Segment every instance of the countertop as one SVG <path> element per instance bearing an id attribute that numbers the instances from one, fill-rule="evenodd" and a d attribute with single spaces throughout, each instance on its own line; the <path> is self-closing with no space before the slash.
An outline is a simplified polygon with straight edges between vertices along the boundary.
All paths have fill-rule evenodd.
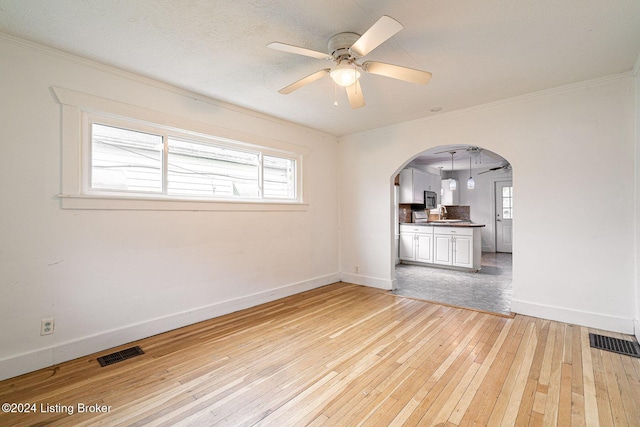
<path id="1" fill-rule="evenodd" d="M 401 225 L 420 226 L 436 226 L 443 227 L 441 226 L 448 227 L 485 227 L 485 224 L 481 224 L 473 223 L 469 221 L 455 222 L 448 222 L 428 221 L 430 222 L 418 223 L 401 223 Z"/>

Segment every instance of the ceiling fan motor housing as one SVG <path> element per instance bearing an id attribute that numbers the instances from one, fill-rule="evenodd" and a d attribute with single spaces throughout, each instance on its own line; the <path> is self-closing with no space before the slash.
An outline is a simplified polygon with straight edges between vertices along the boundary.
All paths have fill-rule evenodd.
<path id="1" fill-rule="evenodd" d="M 360 34 L 349 32 L 344 32 L 335 35 L 329 40 L 328 45 L 328 50 L 329 54 L 333 57 L 336 62 L 338 62 L 343 59 L 351 57 L 357 57 L 350 51 L 350 47 L 360 38 Z"/>

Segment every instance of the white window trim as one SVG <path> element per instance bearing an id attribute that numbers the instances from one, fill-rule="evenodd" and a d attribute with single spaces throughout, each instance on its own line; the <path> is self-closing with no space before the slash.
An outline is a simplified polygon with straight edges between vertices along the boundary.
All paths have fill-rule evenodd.
<path id="1" fill-rule="evenodd" d="M 62 143 L 61 192 L 58 196 L 64 209 L 129 210 L 229 211 L 307 211 L 309 204 L 308 194 L 304 181 L 307 164 L 308 149 L 302 146 L 221 128 L 132 105 L 56 87 L 51 87 L 62 107 Z M 293 200 L 270 199 L 248 200 L 218 200 L 136 193 L 137 194 L 119 194 L 107 192 L 87 191 L 87 173 L 84 169 L 88 163 L 83 158 L 87 150 L 83 145 L 83 129 L 86 125 L 85 115 L 89 114 L 144 122 L 181 130 L 185 133 L 215 136 L 216 139 L 231 141 L 237 146 L 260 151 L 265 154 L 287 157 L 295 159 L 297 172 L 296 184 L 297 198 Z"/>

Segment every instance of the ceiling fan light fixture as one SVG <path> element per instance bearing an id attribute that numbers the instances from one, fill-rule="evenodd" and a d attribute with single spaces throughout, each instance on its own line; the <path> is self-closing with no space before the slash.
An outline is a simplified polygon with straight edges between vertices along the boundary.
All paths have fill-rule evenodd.
<path id="1" fill-rule="evenodd" d="M 343 87 L 347 87 L 353 85 L 360 77 L 360 73 L 354 65 L 348 63 L 340 62 L 337 66 L 332 69 L 330 73 L 330 76 L 336 84 Z"/>

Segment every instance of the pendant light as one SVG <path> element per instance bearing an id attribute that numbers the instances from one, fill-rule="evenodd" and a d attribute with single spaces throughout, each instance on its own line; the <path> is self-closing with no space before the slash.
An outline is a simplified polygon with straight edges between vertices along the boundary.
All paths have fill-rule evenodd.
<path id="1" fill-rule="evenodd" d="M 470 163 L 469 172 L 470 170 L 470 176 L 467 182 L 467 188 L 469 189 L 473 189 L 475 186 L 475 182 L 471 175 L 471 157 L 469 157 Z"/>
<path id="2" fill-rule="evenodd" d="M 457 181 L 454 177 L 450 180 L 449 187 L 451 191 L 455 191 L 457 188 Z M 450 152 L 452 159 L 452 168 L 451 170 L 453 175 L 454 166 L 453 159 L 455 152 L 456 151 L 452 151 Z"/>

